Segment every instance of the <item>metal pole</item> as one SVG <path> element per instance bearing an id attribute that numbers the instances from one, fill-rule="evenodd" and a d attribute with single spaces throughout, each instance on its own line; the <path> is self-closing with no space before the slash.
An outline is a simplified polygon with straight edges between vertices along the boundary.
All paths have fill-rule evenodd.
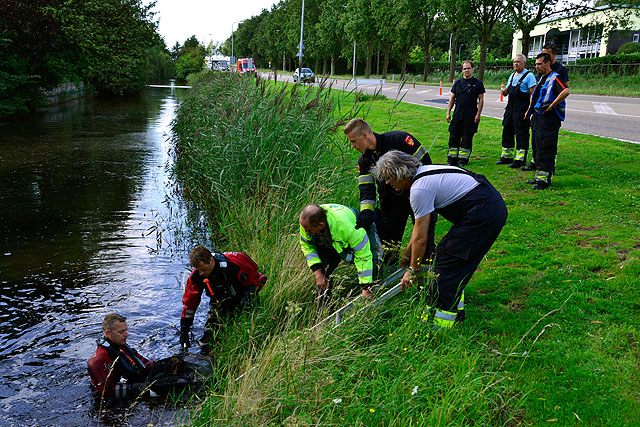
<path id="1" fill-rule="evenodd" d="M 234 53 L 234 39 L 233 35 L 234 33 L 233 28 L 234 24 L 244 22 L 244 20 L 240 20 L 232 23 L 232 44 L 231 61 L 234 65 L 234 67 L 236 67 Z M 236 69 L 237 71 L 237 68 Z"/>
<path id="2" fill-rule="evenodd" d="M 356 42 L 354 39 L 354 45 L 353 62 L 353 79 L 355 82 L 356 64 Z"/>
<path id="3" fill-rule="evenodd" d="M 301 25 L 301 31 L 299 49 L 299 73 L 302 73 L 303 57 L 303 35 L 304 17 L 304 13 L 305 1 L 303 0 L 302 3 Z"/>

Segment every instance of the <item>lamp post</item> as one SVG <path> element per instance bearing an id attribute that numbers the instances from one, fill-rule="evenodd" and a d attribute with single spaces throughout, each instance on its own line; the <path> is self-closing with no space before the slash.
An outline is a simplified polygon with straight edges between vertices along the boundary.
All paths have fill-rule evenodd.
<path id="1" fill-rule="evenodd" d="M 302 3 L 301 24 L 301 29 L 300 42 L 298 48 L 299 64 L 299 68 L 301 74 L 302 71 L 303 59 L 303 51 L 304 47 L 303 42 L 303 38 L 304 16 L 304 11 L 305 1 L 303 0 Z M 300 78 L 299 81 L 301 80 Z"/>
<path id="2" fill-rule="evenodd" d="M 234 48 L 234 44 L 233 29 L 234 24 L 240 23 L 244 22 L 244 20 L 240 20 L 232 23 L 232 33 L 231 31 L 232 39 L 232 47 L 231 58 L 231 64 L 232 62 L 235 66 Z"/>

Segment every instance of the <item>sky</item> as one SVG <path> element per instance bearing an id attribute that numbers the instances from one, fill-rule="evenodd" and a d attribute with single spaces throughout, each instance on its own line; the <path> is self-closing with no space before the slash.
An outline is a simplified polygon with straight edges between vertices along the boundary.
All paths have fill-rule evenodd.
<path id="1" fill-rule="evenodd" d="M 276 0 L 241 0 L 237 3 L 233 0 L 156 0 L 156 5 L 153 10 L 157 12 L 156 19 L 159 19 L 159 32 L 164 39 L 168 48 L 174 46 L 176 42 L 183 43 L 188 38 L 193 35 L 206 46 L 212 40 L 216 42 L 222 42 L 231 36 L 232 27 L 236 29 L 239 21 L 261 13 L 262 9 L 270 10 Z M 151 0 L 144 0 L 145 5 Z"/>

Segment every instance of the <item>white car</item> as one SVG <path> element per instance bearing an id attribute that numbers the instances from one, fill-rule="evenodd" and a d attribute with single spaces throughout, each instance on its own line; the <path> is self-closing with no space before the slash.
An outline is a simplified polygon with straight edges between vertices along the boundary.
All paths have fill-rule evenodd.
<path id="1" fill-rule="evenodd" d="M 296 69 L 293 74 L 293 78 L 294 82 L 298 82 L 299 79 L 301 83 L 309 82 L 314 83 L 315 81 L 315 75 L 311 69 L 307 68 L 302 68 L 302 72 L 298 71 L 301 69 L 297 68 Z"/>

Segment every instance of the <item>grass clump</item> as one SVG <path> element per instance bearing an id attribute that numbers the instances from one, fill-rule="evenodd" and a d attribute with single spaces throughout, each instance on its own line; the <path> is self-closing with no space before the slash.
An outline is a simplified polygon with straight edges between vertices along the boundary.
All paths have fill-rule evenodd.
<path id="1" fill-rule="evenodd" d="M 349 143 L 332 129 L 341 118 L 364 113 L 376 133 L 396 129 L 409 131 L 428 148 L 435 163 L 446 162 L 448 127 L 440 110 L 386 100 L 357 104 L 354 94 L 324 91 L 280 86 L 247 80 L 216 82 L 206 75 L 182 106 L 176 122 L 177 138 L 193 140 L 176 148 L 179 157 L 192 152 L 179 173 L 185 189 L 218 226 L 226 248 L 248 251 L 270 275 L 258 308 L 225 325 L 216 353 L 217 362 L 216 385 L 192 417 L 194 425 L 540 425 L 554 422 L 563 425 L 634 425 L 640 417 L 638 401 L 640 350 L 640 298 L 635 290 L 640 272 L 640 220 L 637 158 L 640 146 L 561 131 L 557 170 L 551 189 L 535 193 L 523 182 L 533 174 L 493 165 L 500 153 L 501 121 L 482 117 L 469 168 L 488 177 L 505 198 L 509 211 L 509 221 L 466 289 L 467 321 L 450 333 L 432 336 L 419 318 L 425 303 L 420 288 L 402 294 L 379 309 L 357 315 L 335 330 L 308 330 L 319 319 L 313 299 L 315 286 L 297 244 L 297 213 L 305 203 L 330 201 L 357 206 L 356 152 L 343 151 Z M 304 105 L 318 97 L 328 117 L 316 117 L 308 128 L 324 123 L 316 143 L 299 146 L 314 173 L 261 171 L 250 162 L 240 163 L 262 191 L 248 195 L 237 189 L 231 202 L 217 192 L 248 183 L 219 182 L 219 169 L 228 165 L 191 167 L 191 161 L 216 162 L 220 152 L 244 147 L 229 147 L 209 135 L 225 125 L 209 109 L 229 108 L 226 101 L 237 99 L 239 90 L 266 95 L 260 102 L 252 95 L 258 114 L 233 106 L 245 119 L 230 118 L 234 134 L 260 139 L 269 107 L 275 98 Z M 346 298 L 357 289 L 354 270 L 343 267 L 336 276 L 336 293 Z M 281 156 L 285 162 L 289 143 L 255 141 L 251 146 L 274 151 L 262 167 L 273 167 Z M 283 120 L 304 121 L 297 108 L 282 108 Z M 301 182 L 279 185 L 265 180 L 283 176 Z M 441 219 L 436 226 L 437 241 L 450 226 Z M 223 97 L 216 85 L 238 85 Z M 248 130 L 235 128 L 250 123 Z"/>

